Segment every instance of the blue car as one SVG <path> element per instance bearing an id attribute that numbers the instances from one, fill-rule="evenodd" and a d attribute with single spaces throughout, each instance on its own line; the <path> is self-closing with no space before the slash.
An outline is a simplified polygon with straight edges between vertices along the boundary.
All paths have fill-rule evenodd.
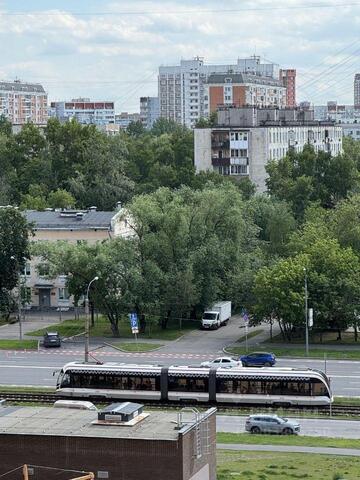
<path id="1" fill-rule="evenodd" d="M 239 359 L 244 367 L 259 366 L 266 366 L 270 367 L 275 365 L 276 361 L 275 355 L 273 353 L 259 352 L 254 352 L 249 354 L 240 356 Z"/>

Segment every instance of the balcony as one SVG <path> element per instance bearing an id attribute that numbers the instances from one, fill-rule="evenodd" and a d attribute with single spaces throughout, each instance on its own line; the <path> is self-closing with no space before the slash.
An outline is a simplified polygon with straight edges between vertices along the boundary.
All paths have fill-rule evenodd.
<path id="1" fill-rule="evenodd" d="M 212 157 L 212 165 L 215 166 L 230 166 L 230 158 L 228 157 L 222 158 Z"/>
<path id="2" fill-rule="evenodd" d="M 216 148 L 217 149 L 219 148 L 228 150 L 230 147 L 230 141 L 228 140 L 225 140 L 221 141 L 212 141 L 212 148 Z"/>

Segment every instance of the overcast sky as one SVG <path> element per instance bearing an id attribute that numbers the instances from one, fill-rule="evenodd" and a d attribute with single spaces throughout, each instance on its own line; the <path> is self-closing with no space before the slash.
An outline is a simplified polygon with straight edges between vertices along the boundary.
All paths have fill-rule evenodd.
<path id="1" fill-rule="evenodd" d="M 157 95 L 157 71 L 160 64 L 178 64 L 181 58 L 203 57 L 207 63 L 235 63 L 237 58 L 249 56 L 255 53 L 286 68 L 296 68 L 298 72 L 298 101 L 306 99 L 318 104 L 331 100 L 353 103 L 353 75 L 360 70 L 360 0 L 225 0 L 109 0 L 0 0 L 0 79 L 12 80 L 16 78 L 42 83 L 52 99 L 57 100 L 83 96 L 99 99 L 116 100 L 117 111 L 139 111 L 139 96 Z"/>

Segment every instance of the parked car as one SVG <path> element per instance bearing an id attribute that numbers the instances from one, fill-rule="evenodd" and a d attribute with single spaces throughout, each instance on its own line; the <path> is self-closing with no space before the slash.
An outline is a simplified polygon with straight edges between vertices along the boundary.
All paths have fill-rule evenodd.
<path id="1" fill-rule="evenodd" d="M 275 354 L 271 353 L 261 352 L 254 352 L 249 354 L 240 356 L 239 359 L 244 367 L 259 366 L 274 366 L 276 362 Z"/>
<path id="2" fill-rule="evenodd" d="M 44 334 L 43 341 L 43 345 L 45 348 L 54 347 L 60 347 L 61 345 L 61 340 L 60 335 L 56 332 L 47 332 Z"/>
<path id="3" fill-rule="evenodd" d="M 246 419 L 245 428 L 246 431 L 256 434 L 261 433 L 288 434 L 286 435 L 294 434 L 298 434 L 300 431 L 300 425 L 295 421 L 280 417 L 276 415 L 260 414 L 254 414 L 256 415 L 251 415 Z"/>
<path id="4" fill-rule="evenodd" d="M 203 367 L 213 367 L 211 366 L 218 367 L 235 367 L 242 366 L 242 363 L 230 357 L 219 357 L 215 359 L 214 360 L 202 362 L 201 365 Z"/>

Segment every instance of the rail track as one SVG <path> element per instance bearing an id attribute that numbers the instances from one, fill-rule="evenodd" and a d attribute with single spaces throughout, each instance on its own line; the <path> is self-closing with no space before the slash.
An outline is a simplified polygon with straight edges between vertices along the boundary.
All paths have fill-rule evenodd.
<path id="1" fill-rule="evenodd" d="M 283 407 L 282 411 L 288 414 L 302 415 L 307 413 L 318 414 L 324 416 L 349 416 L 353 417 L 360 416 L 360 406 L 350 405 L 332 405 L 330 413 L 330 407 Z M 9 403 L 34 403 L 42 405 L 52 405 L 56 400 L 69 399 L 58 395 L 54 393 L 36 393 L 0 392 L 0 400 L 2 399 Z M 236 405 L 227 405 L 221 404 L 217 406 L 219 413 L 227 413 L 232 414 L 236 412 L 240 414 L 242 413 L 247 414 L 266 409 L 270 412 L 280 410 L 272 406 Z M 145 402 L 146 407 L 165 409 L 178 409 L 187 406 L 202 407 L 198 404 L 182 403 L 177 404 L 171 403 Z M 111 400 L 100 400 L 97 398 L 86 398 L 95 403 L 106 403 Z M 84 400 L 82 397 L 77 400 Z M 76 398 L 71 399 L 76 400 Z"/>

